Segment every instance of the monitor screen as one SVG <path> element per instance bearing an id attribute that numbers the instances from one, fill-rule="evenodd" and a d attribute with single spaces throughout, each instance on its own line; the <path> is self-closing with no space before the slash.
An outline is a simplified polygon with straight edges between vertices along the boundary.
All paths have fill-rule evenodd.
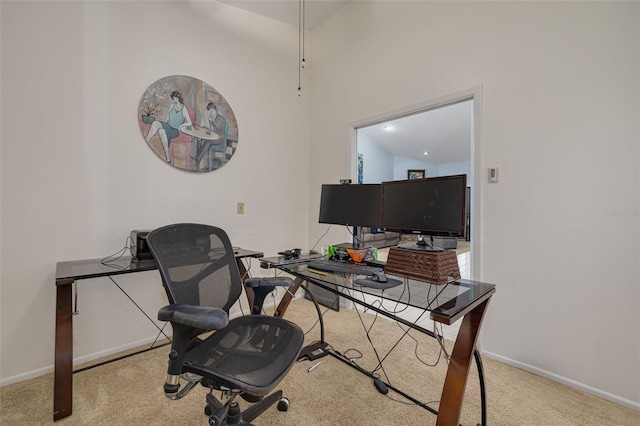
<path id="1" fill-rule="evenodd" d="M 382 184 L 322 184 L 319 218 L 320 223 L 354 226 L 380 227 L 382 223 Z"/>
<path id="2" fill-rule="evenodd" d="M 464 236 L 465 226 L 466 186 L 466 175 L 456 175 L 421 179 L 383 182 L 383 228 L 404 233 L 413 233 L 425 235 L 454 236 L 459 237 Z"/>

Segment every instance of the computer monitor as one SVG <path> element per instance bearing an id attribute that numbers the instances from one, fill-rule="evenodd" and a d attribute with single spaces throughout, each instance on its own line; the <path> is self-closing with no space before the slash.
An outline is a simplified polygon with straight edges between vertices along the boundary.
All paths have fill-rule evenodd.
<path id="1" fill-rule="evenodd" d="M 466 185 L 466 175 L 455 175 L 422 179 L 382 182 L 383 200 L 383 228 L 407 234 L 411 233 L 423 236 L 444 236 L 463 237 L 465 230 Z M 420 237 L 418 246 L 425 246 Z"/>
<path id="2" fill-rule="evenodd" d="M 322 184 L 319 217 L 319 223 L 334 224 L 352 226 L 359 226 L 380 227 L 382 223 L 382 184 Z"/>

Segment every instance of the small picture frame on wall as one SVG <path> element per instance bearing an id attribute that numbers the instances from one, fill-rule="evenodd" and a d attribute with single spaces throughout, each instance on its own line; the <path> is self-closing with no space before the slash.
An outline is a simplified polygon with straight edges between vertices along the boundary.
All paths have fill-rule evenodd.
<path id="1" fill-rule="evenodd" d="M 426 170 L 424 169 L 409 169 L 407 172 L 407 179 L 412 180 L 417 179 L 421 179 L 426 178 Z"/>

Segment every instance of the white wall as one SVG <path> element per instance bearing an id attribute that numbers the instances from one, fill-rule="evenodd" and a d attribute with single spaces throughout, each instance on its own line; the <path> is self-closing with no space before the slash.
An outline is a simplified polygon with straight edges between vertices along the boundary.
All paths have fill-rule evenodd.
<path id="1" fill-rule="evenodd" d="M 396 157 L 394 159 L 394 180 L 406 180 L 408 177 L 408 170 L 414 169 L 425 170 L 427 177 L 439 176 L 439 166 L 438 164 L 420 161 L 403 157 Z"/>
<path id="2" fill-rule="evenodd" d="M 474 277 L 498 285 L 483 326 L 482 345 L 487 354 L 640 409 L 640 297 L 639 160 L 640 5 L 636 2 L 408 2 L 351 2 L 312 33 L 309 60 L 312 69 L 310 195 L 310 212 L 317 211 L 321 176 L 342 176 L 350 171 L 350 123 L 482 85 L 482 137 L 477 146 L 482 165 L 476 176 L 481 182 L 482 222 L 473 231 L 481 253 L 480 273 Z M 500 166 L 500 184 L 487 184 L 486 168 Z M 325 231 L 309 217 L 312 241 Z M 616 217 L 610 211 L 628 212 Z"/>
<path id="3" fill-rule="evenodd" d="M 357 149 L 363 156 L 363 183 L 378 183 L 393 180 L 394 166 L 393 157 L 391 153 L 382 147 L 362 132 L 358 133 Z"/>
<path id="4" fill-rule="evenodd" d="M 455 162 L 453 163 L 445 163 L 439 165 L 438 170 L 439 176 L 446 176 L 463 174 L 467 175 L 467 180 L 469 181 L 471 173 L 471 166 L 470 162 Z M 471 187 L 470 181 L 466 184 Z"/>
<path id="5" fill-rule="evenodd" d="M 357 136 L 357 150 L 358 154 L 363 154 L 364 161 L 363 174 L 363 183 L 378 183 L 393 180 L 403 180 L 407 179 L 407 171 L 411 169 L 424 169 L 428 177 L 445 176 L 450 175 L 465 174 L 469 177 L 471 172 L 470 162 L 459 162 L 438 164 L 429 162 L 425 162 L 398 156 L 394 156 L 388 151 L 364 134 L 360 132 Z"/>
<path id="6" fill-rule="evenodd" d="M 308 97 L 297 98 L 297 28 L 214 2 L 7 2 L 2 2 L 1 41 L 2 112 L 1 147 L 1 342 L 0 374 L 4 384 L 53 369 L 55 293 L 54 277 L 56 261 L 99 258 L 120 250 L 131 229 L 152 228 L 173 222 L 190 221 L 214 224 L 227 229 L 234 245 L 271 253 L 293 247 L 308 247 L 307 235 L 308 139 Z M 232 106 L 239 123 L 240 138 L 237 152 L 229 163 L 215 172 L 200 174 L 187 173 L 166 165 L 147 146 L 137 125 L 137 105 L 145 89 L 160 77 L 181 74 L 199 78 L 218 90 Z M 83 359 L 155 336 L 156 331 L 115 286 L 105 279 L 81 281 L 79 285 L 79 315 L 74 317 L 74 355 Z M 167 302 L 157 273 L 150 272 L 117 279 L 154 318 L 158 307 Z M 245 202 L 245 215 L 236 215 L 236 202 Z M 253 272 L 262 273 L 254 260 Z"/>

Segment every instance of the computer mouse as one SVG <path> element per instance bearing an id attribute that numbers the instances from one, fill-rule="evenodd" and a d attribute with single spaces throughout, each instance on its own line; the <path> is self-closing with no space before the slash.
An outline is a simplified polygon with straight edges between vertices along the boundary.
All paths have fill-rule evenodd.
<path id="1" fill-rule="evenodd" d="M 388 280 L 386 275 L 382 272 L 377 272 L 372 275 L 371 279 L 376 282 L 387 282 Z"/>

